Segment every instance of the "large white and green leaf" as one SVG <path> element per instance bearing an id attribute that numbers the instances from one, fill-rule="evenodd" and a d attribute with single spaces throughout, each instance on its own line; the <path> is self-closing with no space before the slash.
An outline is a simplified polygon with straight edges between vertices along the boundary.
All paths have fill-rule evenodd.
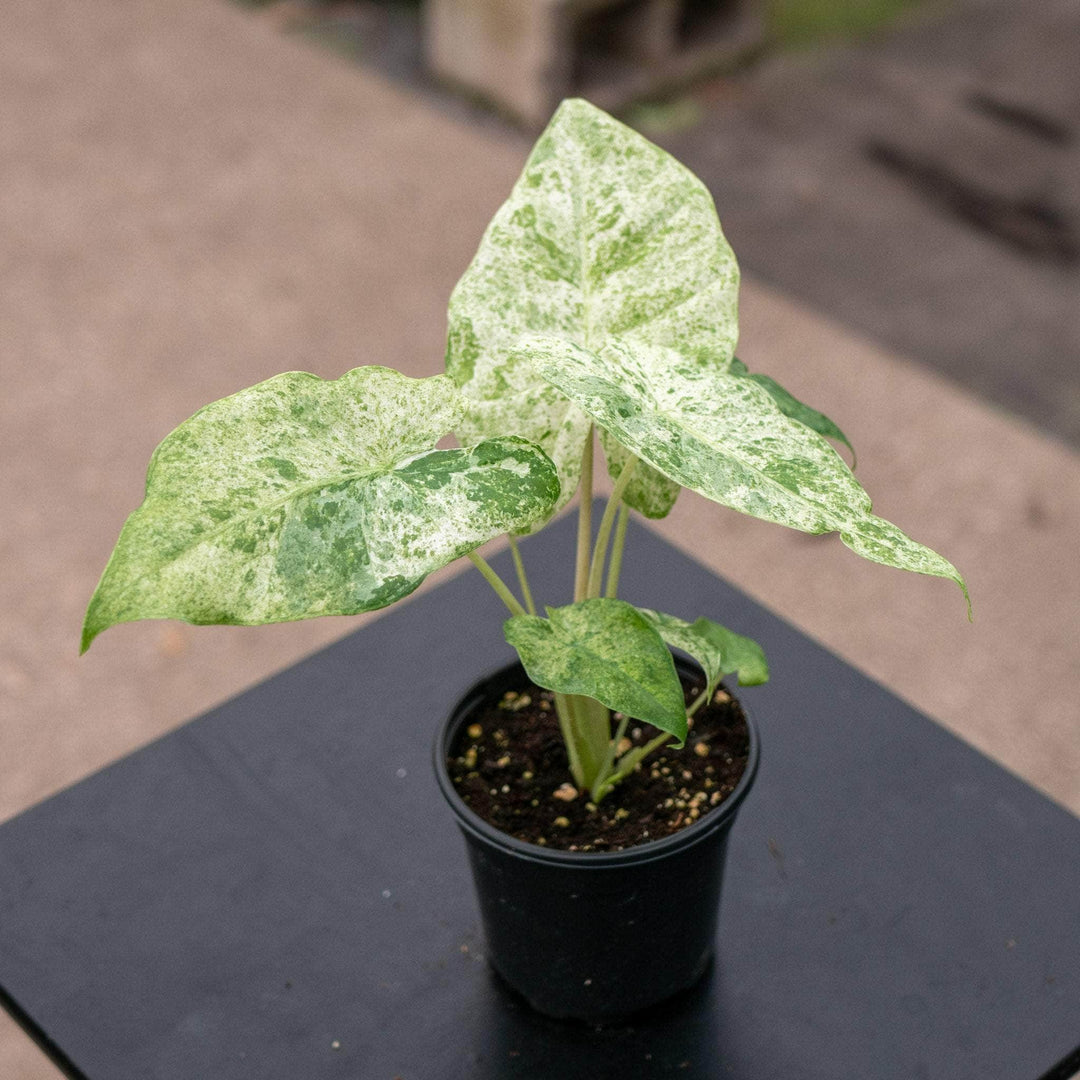
<path id="1" fill-rule="evenodd" d="M 718 623 L 703 617 L 691 624 L 677 617 L 647 609 L 639 609 L 641 613 L 657 630 L 667 644 L 688 654 L 699 663 L 706 677 L 705 697 L 710 698 L 721 679 L 728 674 L 736 674 L 740 685 L 746 686 L 760 685 L 768 680 L 768 666 L 761 646 L 752 639 L 735 633 Z"/>
<path id="2" fill-rule="evenodd" d="M 522 349 L 541 373 L 633 453 L 672 480 L 737 511 L 810 533 L 838 532 L 844 544 L 868 560 L 953 580 L 968 594 L 961 575 L 946 559 L 910 538 L 892 524 L 872 514 L 871 500 L 840 456 L 819 433 L 784 414 L 768 391 L 751 379 L 700 365 L 665 347 L 611 340 L 596 353 L 555 337 L 527 342 Z"/>
<path id="3" fill-rule="evenodd" d="M 527 673 L 535 683 L 558 693 L 582 695 L 596 699 L 609 708 L 655 726 L 683 741 L 686 735 L 686 710 L 681 684 L 670 653 L 653 624 L 633 606 L 617 599 L 590 599 L 559 608 L 547 608 L 548 619 L 529 615 L 511 617 L 504 625 L 505 639 L 517 650 Z"/>
<path id="4" fill-rule="evenodd" d="M 489 225 L 475 257 L 450 298 L 446 368 L 470 402 L 469 416 L 458 428 L 463 441 L 499 434 L 518 434 L 541 445 L 555 461 L 563 484 L 562 501 L 569 499 L 578 485 L 581 450 L 589 425 L 583 413 L 538 376 L 516 349 L 526 335 L 552 335 L 596 352 L 614 335 L 632 342 L 675 347 L 700 364 L 727 369 L 737 337 L 738 266 L 722 232 L 713 202 L 703 183 L 670 155 L 585 101 L 564 101 L 534 148 L 510 196 Z M 641 466 L 627 492 L 630 505 L 651 516 L 663 516 L 678 488 Z"/>
<path id="5" fill-rule="evenodd" d="M 257 624 L 335 614 L 353 614 L 385 606 L 413 591 L 429 573 L 504 531 L 518 529 L 547 512 L 558 497 L 558 480 L 552 463 L 538 447 L 514 437 L 491 439 L 465 449 L 435 450 L 433 445 L 457 423 L 463 411 L 459 393 L 446 375 L 414 380 L 386 368 L 363 366 L 332 382 L 301 372 L 286 373 L 207 406 L 167 436 L 150 460 L 145 501 L 128 519 L 88 609 L 83 634 L 84 651 L 99 632 L 116 623 L 146 618 L 176 618 L 195 623 Z"/>

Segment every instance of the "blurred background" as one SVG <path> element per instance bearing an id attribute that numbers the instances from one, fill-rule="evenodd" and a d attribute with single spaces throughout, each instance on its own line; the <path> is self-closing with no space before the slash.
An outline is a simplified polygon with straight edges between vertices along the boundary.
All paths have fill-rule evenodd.
<path id="1" fill-rule="evenodd" d="M 125 517 L 140 501 L 148 455 L 167 432 L 206 402 L 291 368 L 333 377 L 361 363 L 390 364 L 416 376 L 441 370 L 446 301 L 550 110 L 566 94 L 589 96 L 674 153 L 706 181 L 743 269 L 741 358 L 829 414 L 851 438 L 877 511 L 951 559 L 967 576 L 976 607 L 972 626 L 953 586 L 862 563 L 832 538 L 810 538 L 737 516 L 686 494 L 656 530 L 1062 804 L 1080 813 L 1080 456 L 1080 6 L 1072 0 L 640 0 L 353 0 L 331 3 L 144 0 L 92 5 L 66 0 L 5 0 L 0 64 L 0 821 L 352 629 L 364 619 L 335 619 L 247 630 L 149 622 L 114 628 L 78 659 L 80 617 Z M 0 1077 L 39 1080 L 59 1075 L 9 1021 L 0 1026 Z"/>

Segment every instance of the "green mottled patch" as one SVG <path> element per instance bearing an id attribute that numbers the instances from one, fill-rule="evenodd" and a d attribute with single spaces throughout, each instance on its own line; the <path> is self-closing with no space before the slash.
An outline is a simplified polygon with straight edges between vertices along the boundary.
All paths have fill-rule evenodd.
<path id="1" fill-rule="evenodd" d="M 539 448 L 514 437 L 494 438 L 464 449 L 436 450 L 432 447 L 462 416 L 461 398 L 448 376 L 414 380 L 386 368 L 364 367 L 331 382 L 300 372 L 286 373 L 205 407 L 164 440 L 150 462 L 145 501 L 128 519 L 87 612 L 82 648 L 109 625 L 141 618 L 178 618 L 194 623 L 254 624 L 374 610 L 413 592 L 427 574 L 507 530 L 518 529 L 549 512 L 560 492 L 555 468 Z"/>
<path id="2" fill-rule="evenodd" d="M 769 392 L 750 378 L 700 365 L 669 348 L 614 339 L 595 352 L 557 338 L 535 339 L 523 347 L 537 369 L 621 444 L 667 478 L 740 512 L 810 533 L 838 532 L 846 545 L 864 557 L 891 566 L 951 579 L 968 595 L 963 579 L 950 563 L 871 512 L 871 500 L 829 442 L 803 423 L 785 416 Z"/>
<path id="3" fill-rule="evenodd" d="M 611 709 L 652 724 L 684 741 L 686 734 L 686 714 L 681 685 L 670 653 L 654 625 L 632 605 L 616 599 L 590 599 L 559 608 L 547 608 L 548 619 L 526 615 L 511 618 L 504 624 L 505 639 L 516 648 L 530 679 L 558 693 L 581 695 L 595 699 Z"/>
<path id="4" fill-rule="evenodd" d="M 691 624 L 691 633 L 720 652 L 723 675 L 735 673 L 740 686 L 751 686 L 764 684 L 769 678 L 769 669 L 762 647 L 751 638 L 738 634 L 711 620 L 701 617 Z"/>
<path id="5" fill-rule="evenodd" d="M 705 697 L 711 697 L 718 683 L 725 675 L 736 673 L 740 686 L 760 685 L 768 680 L 768 667 L 763 651 L 758 643 L 705 618 L 700 618 L 692 624 L 673 616 L 645 609 L 639 609 L 641 613 L 656 629 L 667 644 L 688 654 L 700 664 L 706 677 Z"/>
<path id="6" fill-rule="evenodd" d="M 582 100 L 569 100 L 561 106 L 533 150 L 510 197 L 488 227 L 477 254 L 451 296 L 446 368 L 468 400 L 468 418 L 457 428 L 463 441 L 510 431 L 540 444 L 556 464 L 562 483 L 561 503 L 569 499 L 579 484 L 581 449 L 589 427 L 585 414 L 537 374 L 517 347 L 523 337 L 547 334 L 595 351 L 616 335 L 632 342 L 676 347 L 700 365 L 725 370 L 733 354 L 737 331 L 738 270 L 706 188 L 685 167 L 649 141 Z M 663 516 L 673 503 L 679 487 L 642 465 L 627 491 L 626 502 L 650 517 Z M 604 448 L 616 474 L 624 458 L 608 441 Z"/>

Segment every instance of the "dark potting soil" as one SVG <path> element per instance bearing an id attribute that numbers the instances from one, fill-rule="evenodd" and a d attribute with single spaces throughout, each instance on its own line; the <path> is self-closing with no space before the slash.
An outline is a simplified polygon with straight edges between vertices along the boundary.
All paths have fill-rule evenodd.
<path id="1" fill-rule="evenodd" d="M 551 693 L 530 684 L 519 691 L 508 691 L 500 701 L 487 707 L 459 731 L 448 761 L 450 776 L 459 795 L 472 810 L 494 827 L 525 842 L 572 851 L 615 851 L 668 836 L 696 822 L 718 806 L 734 790 L 746 766 L 750 739 L 742 707 L 722 685 L 711 702 L 694 715 L 685 747 L 676 751 L 665 745 L 652 754 L 597 805 L 573 785 Z M 630 721 L 620 752 L 643 745 L 659 733 L 652 725 Z M 688 705 L 704 687 L 684 680 L 684 689 Z"/>

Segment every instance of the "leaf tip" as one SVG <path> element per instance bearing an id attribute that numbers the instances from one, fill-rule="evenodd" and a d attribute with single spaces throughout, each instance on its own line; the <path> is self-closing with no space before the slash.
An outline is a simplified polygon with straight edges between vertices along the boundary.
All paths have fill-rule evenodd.
<path id="1" fill-rule="evenodd" d="M 969 624 L 974 624 L 973 607 L 971 598 L 965 581 L 958 573 L 954 580 L 960 588 L 964 597 L 967 607 L 967 617 Z"/>
<path id="2" fill-rule="evenodd" d="M 752 687 L 766 684 L 769 680 L 770 676 L 769 670 L 766 666 L 763 670 L 756 670 L 751 674 L 744 675 L 741 671 L 737 674 L 738 684 L 741 687 Z"/>
<path id="3" fill-rule="evenodd" d="M 82 627 L 80 641 L 79 656 L 84 655 L 99 635 L 120 620 L 112 618 L 102 612 L 100 587 L 95 592 L 88 605 Z"/>
<path id="4" fill-rule="evenodd" d="M 557 116 L 561 113 L 572 113 L 577 112 L 593 114 L 601 114 L 607 116 L 599 108 L 593 105 L 585 98 L 578 96 L 572 96 L 562 100 L 553 115 Z"/>
<path id="5" fill-rule="evenodd" d="M 79 655 L 83 657 L 100 631 L 91 625 L 88 617 L 83 626 L 80 640 Z"/>

